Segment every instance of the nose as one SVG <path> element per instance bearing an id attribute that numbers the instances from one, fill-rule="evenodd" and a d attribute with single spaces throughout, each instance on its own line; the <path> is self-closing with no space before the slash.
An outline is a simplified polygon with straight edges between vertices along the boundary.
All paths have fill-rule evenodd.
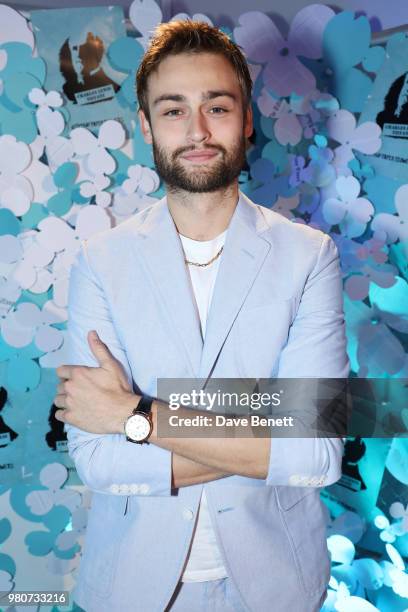
<path id="1" fill-rule="evenodd" d="M 187 138 L 190 142 L 194 143 L 198 143 L 202 142 L 206 140 L 210 137 L 210 133 L 205 116 L 199 111 L 195 112 L 192 112 L 188 126 Z"/>

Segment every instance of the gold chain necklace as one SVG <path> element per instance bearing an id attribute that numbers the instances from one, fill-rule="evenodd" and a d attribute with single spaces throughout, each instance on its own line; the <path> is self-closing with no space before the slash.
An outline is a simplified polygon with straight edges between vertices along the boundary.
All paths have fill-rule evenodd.
<path id="1" fill-rule="evenodd" d="M 223 246 L 222 246 L 216 255 L 206 263 L 200 263 L 192 262 L 186 259 L 185 258 L 185 263 L 189 265 L 191 265 L 199 267 L 205 267 L 209 265 L 215 261 L 221 254 L 223 250 Z"/>

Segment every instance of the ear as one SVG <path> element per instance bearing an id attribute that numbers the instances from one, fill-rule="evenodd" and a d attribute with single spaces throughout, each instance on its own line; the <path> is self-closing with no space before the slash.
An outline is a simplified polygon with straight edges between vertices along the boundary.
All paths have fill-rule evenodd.
<path id="1" fill-rule="evenodd" d="M 144 110 L 139 110 L 138 113 L 141 131 L 145 142 L 148 144 L 152 144 L 153 139 L 152 138 L 152 134 L 150 125 L 143 111 Z"/>
<path id="2" fill-rule="evenodd" d="M 253 131 L 253 116 L 252 107 L 250 104 L 245 112 L 244 127 L 244 134 L 246 138 L 248 138 L 252 135 Z"/>

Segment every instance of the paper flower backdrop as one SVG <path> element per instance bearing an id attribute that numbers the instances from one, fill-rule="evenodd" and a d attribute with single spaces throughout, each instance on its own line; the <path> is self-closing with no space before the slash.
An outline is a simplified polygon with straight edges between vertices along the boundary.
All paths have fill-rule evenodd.
<path id="1" fill-rule="evenodd" d="M 49 573 L 70 575 L 78 565 L 89 499 L 65 487 L 71 465 L 66 453 L 66 442 L 57 432 L 53 451 L 45 444 L 56 380 L 52 369 L 63 363 L 69 271 L 82 240 L 122 222 L 164 195 L 148 147 L 143 143 L 135 113 L 131 131 L 119 120 L 109 119 L 93 130 L 81 127 L 70 128 L 64 91 L 45 90 L 46 64 L 35 50 L 35 37 L 28 21 L 13 9 L 0 4 L 0 382 L 10 395 L 1 407 L 3 422 L 18 435 L 0 449 L 8 460 L 1 494 L 9 494 L 15 516 L 43 524 L 43 529 L 26 533 L 24 544 L 29 554 L 46 558 Z M 344 281 L 348 352 L 355 377 L 402 378 L 408 375 L 407 343 L 408 331 L 408 169 L 404 181 L 376 174 L 368 159 L 381 148 L 381 127 L 372 121 L 360 121 L 360 114 L 373 87 L 374 78 L 387 56 L 401 44 L 401 34 L 383 46 L 372 46 L 369 20 L 349 12 L 334 13 L 330 7 L 313 4 L 298 12 L 284 37 L 274 19 L 256 10 L 241 15 L 235 28 L 223 30 L 245 50 L 254 82 L 253 103 L 256 136 L 247 154 L 247 165 L 239 179 L 241 189 L 258 203 L 271 208 L 296 223 L 307 224 L 331 234 L 339 250 Z M 403 558 L 408 552 L 408 498 L 396 485 L 404 483 L 408 451 L 404 438 L 388 457 L 387 471 L 394 484 L 384 512 L 375 497 L 363 516 L 345 509 L 340 498 L 331 503 L 328 544 L 334 566 L 324 611 L 351 612 L 405 610 L 403 599 L 408 597 L 408 576 Z M 136 113 L 134 78 L 151 32 L 164 16 L 154 0 L 135 0 L 128 11 L 135 35 L 116 39 L 107 49 L 106 60 L 125 76 L 116 98 L 123 109 Z M 9 554 L 0 555 L 0 591 L 18 588 L 15 563 Z M 0 540 L 7 545 L 13 525 L 0 520 Z M 28 452 L 28 438 L 37 440 L 35 461 Z M 213 23 L 204 14 L 190 17 Z M 191 18 L 183 12 L 172 19 Z"/>

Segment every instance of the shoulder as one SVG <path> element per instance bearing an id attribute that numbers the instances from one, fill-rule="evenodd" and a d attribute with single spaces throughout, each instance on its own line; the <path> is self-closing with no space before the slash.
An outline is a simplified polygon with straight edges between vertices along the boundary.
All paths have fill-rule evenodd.
<path id="1" fill-rule="evenodd" d="M 249 200 L 249 204 L 257 209 L 257 214 L 261 216 L 263 221 L 259 234 L 274 246 L 278 251 L 290 253 L 292 257 L 310 255 L 318 256 L 323 251 L 328 250 L 337 255 L 337 248 L 332 238 L 326 233 L 318 229 L 307 225 L 299 221 L 291 220 L 276 212 L 261 205 L 253 203 Z"/>
<path id="2" fill-rule="evenodd" d="M 98 232 L 86 240 L 83 244 L 89 258 L 98 260 L 101 264 L 106 258 L 112 266 L 112 258 L 120 258 L 129 254 L 129 249 L 137 238 L 142 232 L 144 227 L 149 223 L 152 218 L 157 216 L 163 205 L 163 200 L 159 200 L 113 228 Z"/>

